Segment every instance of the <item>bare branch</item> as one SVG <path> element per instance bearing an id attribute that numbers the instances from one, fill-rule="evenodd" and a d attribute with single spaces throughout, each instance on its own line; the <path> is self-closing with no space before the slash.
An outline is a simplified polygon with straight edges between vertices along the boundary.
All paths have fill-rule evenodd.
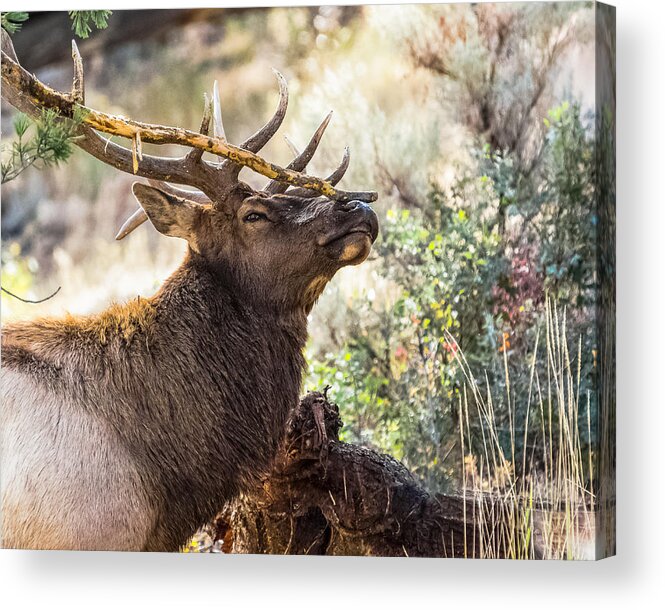
<path id="1" fill-rule="evenodd" d="M 39 118 L 43 108 L 52 108 L 64 117 L 72 117 L 75 108 L 80 108 L 84 112 L 85 107 L 72 101 L 69 95 L 59 93 L 43 84 L 25 70 L 12 58 L 16 57 L 10 37 L 4 30 L 0 30 L 0 35 L 2 42 L 2 97 L 19 110 L 32 117 Z M 212 173 L 205 170 L 194 176 L 184 162 L 184 158 L 170 158 L 144 155 L 136 175 L 171 182 L 190 185 L 209 192 L 214 183 Z M 76 145 L 101 161 L 110 165 L 121 171 L 133 174 L 133 160 L 131 151 L 102 137 L 84 123 L 78 127 L 79 136 L 75 141 Z"/>
<path id="2" fill-rule="evenodd" d="M 202 191 L 214 201 L 222 189 L 228 188 L 228 179 L 237 178 L 237 172 L 242 165 L 264 176 L 287 184 L 312 190 L 332 199 L 342 201 L 353 199 L 373 202 L 378 195 L 374 192 L 347 192 L 335 189 L 328 181 L 270 163 L 254 153 L 272 137 L 284 118 L 288 94 L 284 78 L 275 70 L 280 86 L 280 101 L 277 111 L 269 123 L 245 143 L 246 148 L 231 145 L 221 138 L 180 128 L 145 123 L 100 112 L 75 101 L 73 97 L 79 97 L 82 84 L 82 62 L 78 61 L 78 53 L 73 50 L 75 64 L 74 95 L 63 94 L 45 85 L 13 59 L 15 55 L 9 36 L 2 31 L 2 96 L 24 113 L 36 116 L 44 109 L 53 109 L 64 119 L 81 118 L 77 145 L 104 162 L 124 171 L 148 178 L 193 186 Z M 207 163 L 200 158 L 182 158 L 172 159 L 142 154 L 142 142 L 157 144 L 175 144 L 212 153 L 227 159 L 222 168 Z M 94 130 L 131 139 L 133 150 L 128 150 L 100 137 Z M 327 119 L 320 129 L 325 129 Z"/>
<path id="3" fill-rule="evenodd" d="M 4 29 L 0 28 L 0 44 L 2 52 L 7 54 L 14 62 L 18 63 L 18 60 L 10 36 Z"/>
<path id="4" fill-rule="evenodd" d="M 104 113 L 76 103 L 64 95 L 43 84 L 3 52 L 2 63 L 3 95 L 21 110 L 27 109 L 33 115 L 36 108 L 52 108 L 65 118 L 73 118 L 76 109 L 83 115 L 82 121 L 85 126 L 107 133 L 133 139 L 138 132 L 142 141 L 155 144 L 175 144 L 204 150 L 225 158 L 239 165 L 245 166 L 260 174 L 272 179 L 278 179 L 291 185 L 312 189 L 334 200 L 347 201 L 352 198 L 367 201 L 374 201 L 378 195 L 374 192 L 359 192 L 349 193 L 335 189 L 330 183 L 319 178 L 280 167 L 267 161 L 250 151 L 230 144 L 222 140 L 180 128 L 150 124 Z M 215 181 L 211 178 L 216 168 L 208 166 L 201 160 L 194 168 L 185 166 L 181 160 L 171 160 L 160 163 L 154 158 L 152 163 L 153 173 L 139 167 L 135 174 L 151 178 L 195 186 L 206 192 L 215 193 Z M 77 142 L 80 146 L 85 147 L 87 139 Z M 134 173 L 133 162 L 130 173 Z M 106 162 L 105 155 L 100 158 Z"/>
<path id="5" fill-rule="evenodd" d="M 184 158 L 169 158 L 143 154 L 142 160 L 138 167 L 137 176 L 180 184 L 194 186 L 211 192 L 211 185 L 215 183 L 210 175 L 206 181 L 200 176 L 194 176 L 189 170 Z M 127 173 L 133 174 L 133 160 L 132 151 L 102 137 L 92 129 L 83 125 L 81 129 L 81 138 L 76 140 L 76 144 L 81 148 L 101 161 Z"/>
<path id="6" fill-rule="evenodd" d="M 14 298 L 22 302 L 29 304 L 39 304 L 51 299 L 57 295 L 60 291 L 62 287 L 58 287 L 53 293 L 48 296 L 38 300 L 32 300 L 26 299 L 15 294 L 4 287 L 0 287 L 0 290 L 5 293 Z"/>

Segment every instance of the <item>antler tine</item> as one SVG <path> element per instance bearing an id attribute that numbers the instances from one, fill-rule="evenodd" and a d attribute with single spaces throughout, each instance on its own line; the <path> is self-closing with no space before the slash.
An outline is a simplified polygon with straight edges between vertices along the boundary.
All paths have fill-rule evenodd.
<path id="1" fill-rule="evenodd" d="M 152 186 L 174 196 L 186 199 L 200 205 L 209 205 L 213 202 L 206 194 L 200 191 L 190 191 L 178 188 L 165 182 L 152 179 L 148 179 L 148 183 Z"/>
<path id="2" fill-rule="evenodd" d="M 118 232 L 115 237 L 116 240 L 121 240 L 149 219 L 143 208 L 139 208 L 127 219 Z"/>
<path id="3" fill-rule="evenodd" d="M 84 104 L 84 80 L 83 65 L 81 56 L 75 41 L 73 39 L 71 43 L 72 49 L 72 57 L 74 65 L 74 72 L 71 96 L 75 103 Z"/>
<path id="4" fill-rule="evenodd" d="M 305 148 L 286 168 L 297 171 L 302 171 L 307 165 L 312 158 L 316 151 L 326 129 L 332 117 L 332 110 L 324 119 L 315 132 Z M 277 180 L 271 180 L 263 190 L 269 193 L 275 194 L 285 192 L 289 185 Z"/>
<path id="5" fill-rule="evenodd" d="M 345 148 L 342 160 L 338 166 L 325 180 L 334 186 L 343 178 L 350 164 L 350 150 L 348 146 Z M 286 194 L 303 197 L 315 197 L 320 196 L 318 192 L 310 189 L 300 188 L 295 188 L 288 191 Z"/>
<path id="6" fill-rule="evenodd" d="M 350 162 L 350 150 L 349 146 L 345 146 L 344 152 L 342 160 L 338 166 L 329 176 L 326 180 L 334 186 L 341 181 L 347 170 L 349 166 Z"/>
<path id="7" fill-rule="evenodd" d="M 209 205 L 213 202 L 202 192 L 196 192 L 183 190 L 175 187 L 164 182 L 151 179 L 147 179 L 150 185 L 176 197 L 183 198 L 201 205 Z M 117 240 L 121 240 L 127 236 L 149 219 L 143 208 L 138 208 L 122 225 L 115 238 Z"/>
<path id="8" fill-rule="evenodd" d="M 74 143 L 99 159 L 125 172 L 168 182 L 189 185 L 198 188 L 215 200 L 222 189 L 227 189 L 235 171 L 244 166 L 268 178 L 312 190 L 337 201 L 361 200 L 374 201 L 378 195 L 374 192 L 346 192 L 335 188 L 325 180 L 273 164 L 253 152 L 269 139 L 283 119 L 287 100 L 285 83 L 279 74 L 281 96 L 278 111 L 270 122 L 259 132 L 260 137 L 251 137 L 245 148 L 235 146 L 223 140 L 181 128 L 146 123 L 102 112 L 73 101 L 70 95 L 59 92 L 43 84 L 16 61 L 8 34 L 3 31 L 2 50 L 2 96 L 18 109 L 32 116 L 39 116 L 43 109 L 53 109 L 64 119 L 71 119 L 80 111 L 81 124 L 77 127 L 80 138 Z M 187 163 L 185 157 L 173 159 L 143 155 L 139 162 L 140 142 L 155 144 L 175 144 L 204 150 L 227 159 L 224 165 L 230 173 L 220 184 L 219 168 L 202 161 L 194 165 Z M 94 130 L 134 140 L 135 154 L 100 137 Z"/>
<path id="9" fill-rule="evenodd" d="M 241 144 L 241 148 L 256 153 L 260 151 L 274 135 L 281 125 L 285 117 L 288 105 L 288 87 L 285 77 L 278 71 L 273 68 L 273 73 L 277 79 L 279 87 L 279 100 L 277 108 L 273 116 L 265 125 L 249 138 Z"/>
<path id="10" fill-rule="evenodd" d="M 280 72 L 273 68 L 273 72 L 278 81 L 279 91 L 279 99 L 277 107 L 271 119 L 260 129 L 241 144 L 240 148 L 256 153 L 260 151 L 275 134 L 281 125 L 286 115 L 288 104 L 288 85 L 286 80 Z M 220 170 L 224 172 L 224 179 L 231 181 L 236 180 L 243 166 L 230 159 L 222 163 Z"/>
<path id="11" fill-rule="evenodd" d="M 277 108 L 271 119 L 253 135 L 246 139 L 239 147 L 257 154 L 270 140 L 277 132 L 284 120 L 289 103 L 289 87 L 282 73 L 274 68 L 272 70 L 279 86 L 279 102 L 277 102 Z M 238 175 L 244 166 L 243 164 L 237 163 L 230 159 L 223 162 L 219 169 L 223 172 L 224 180 L 232 181 L 238 179 Z"/>
<path id="12" fill-rule="evenodd" d="M 212 116 L 212 112 L 211 103 L 206 93 L 204 91 L 204 110 L 199 131 L 203 135 L 209 135 L 210 124 Z M 201 160 L 204 151 L 198 148 L 194 148 L 188 153 L 187 157 L 191 162 L 196 163 Z"/>
<path id="13" fill-rule="evenodd" d="M 214 136 L 226 140 L 226 137 L 222 119 L 222 113 L 218 81 L 215 79 L 213 86 L 213 115 L 214 119 L 213 124 L 213 132 Z"/>
<path id="14" fill-rule="evenodd" d="M 296 145 L 292 142 L 288 136 L 284 135 L 284 139 L 287 145 L 290 149 L 292 153 L 295 157 L 299 156 L 301 152 Z"/>
<path id="15" fill-rule="evenodd" d="M 107 139 L 102 137 L 91 128 L 84 125 L 80 127 L 81 138 L 75 141 L 78 146 L 99 160 L 121 171 L 133 174 L 133 156 L 132 151 Z M 174 158 L 153 156 L 144 153 L 136 175 L 141 177 L 163 181 L 168 181 L 198 187 L 204 187 L 210 183 L 199 180 L 188 171 L 184 158 Z"/>
<path id="16" fill-rule="evenodd" d="M 16 63 L 18 63 L 18 59 L 16 55 L 10 35 L 3 29 L 5 28 L 0 28 L 0 45 L 2 52 L 6 54 L 10 59 Z"/>

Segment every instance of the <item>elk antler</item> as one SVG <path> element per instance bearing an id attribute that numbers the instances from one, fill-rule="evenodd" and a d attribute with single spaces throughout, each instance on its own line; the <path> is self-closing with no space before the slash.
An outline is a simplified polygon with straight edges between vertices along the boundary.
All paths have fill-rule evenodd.
<path id="1" fill-rule="evenodd" d="M 277 110 L 269 122 L 240 146 L 231 145 L 222 136 L 209 136 L 210 110 L 207 103 L 200 133 L 181 128 L 150 124 L 104 113 L 84 105 L 82 61 L 76 45 L 72 43 L 75 72 L 72 94 L 65 94 L 50 88 L 24 69 L 18 62 L 9 36 L 2 30 L 2 96 L 18 109 L 35 117 L 43 109 L 53 109 L 63 118 L 81 117 L 76 145 L 104 162 L 123 171 L 154 180 L 192 186 L 202 191 L 197 197 L 206 197 L 213 202 L 220 199 L 220 192 L 229 188 L 229 180 L 236 180 L 241 167 L 246 167 L 273 180 L 269 188 L 279 192 L 283 187 L 277 187 L 276 183 L 292 186 L 340 201 L 359 200 L 369 202 L 376 200 L 376 192 L 353 192 L 336 189 L 330 181 L 307 175 L 298 170 L 309 161 L 328 122 L 329 116 L 317 131 L 306 149 L 286 169 L 271 163 L 256 154 L 274 134 L 282 123 L 286 111 L 288 93 L 284 77 L 275 71 L 280 87 L 280 98 Z M 145 142 L 156 144 L 177 144 L 193 149 L 182 158 L 169 158 L 143 154 L 141 145 Z M 128 149 L 101 137 L 96 131 L 132 139 L 132 150 Z M 220 165 L 207 162 L 200 157 L 206 151 L 227 159 Z"/>
<path id="2" fill-rule="evenodd" d="M 348 145 L 345 149 L 342 160 L 338 166 L 325 180 L 334 186 L 343 178 L 349 166 L 350 158 L 350 151 Z M 304 188 L 293 188 L 287 192 L 291 195 L 303 197 L 315 197 L 319 195 L 319 192 Z"/>
<path id="3" fill-rule="evenodd" d="M 303 171 L 313 156 L 332 117 L 331 111 L 324 119 L 313 135 L 305 149 L 299 154 L 295 158 L 286 168 L 290 170 Z M 284 193 L 290 185 L 277 180 L 273 180 L 263 189 L 270 193 Z"/>

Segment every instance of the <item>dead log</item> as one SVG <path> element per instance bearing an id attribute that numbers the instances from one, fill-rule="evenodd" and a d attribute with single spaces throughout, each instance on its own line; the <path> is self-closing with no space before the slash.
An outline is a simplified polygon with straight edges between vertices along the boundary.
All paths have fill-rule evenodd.
<path id="1" fill-rule="evenodd" d="M 264 480 L 261 489 L 234 502 L 219 515 L 212 529 L 212 538 L 221 541 L 222 550 L 231 553 L 448 557 L 479 557 L 481 552 L 480 519 L 476 518 L 478 503 L 461 497 L 430 494 L 403 465 L 392 457 L 339 441 L 338 434 L 342 424 L 337 406 L 329 402 L 323 393 L 309 393 L 301 402 L 290 419 L 286 440 L 271 475 Z"/>

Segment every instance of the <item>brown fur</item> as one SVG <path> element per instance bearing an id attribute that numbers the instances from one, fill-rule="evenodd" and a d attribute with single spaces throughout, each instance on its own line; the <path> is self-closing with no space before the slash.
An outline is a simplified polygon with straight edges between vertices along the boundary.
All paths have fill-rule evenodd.
<path id="1" fill-rule="evenodd" d="M 2 462 L 3 545 L 16 548 L 75 548 L 133 550 L 175 550 L 229 499 L 255 484 L 269 467 L 282 437 L 287 413 L 298 401 L 307 335 L 306 316 L 337 268 L 364 260 L 377 233 L 376 215 L 363 204 L 252 193 L 241 184 L 221 207 L 179 205 L 177 214 L 173 214 L 173 197 L 141 184 L 134 192 L 155 226 L 165 234 L 185 237 L 191 245 L 186 259 L 153 298 L 136 299 L 92 316 L 51 318 L 6 325 L 2 334 Z M 251 214 L 264 215 L 257 222 Z"/>

